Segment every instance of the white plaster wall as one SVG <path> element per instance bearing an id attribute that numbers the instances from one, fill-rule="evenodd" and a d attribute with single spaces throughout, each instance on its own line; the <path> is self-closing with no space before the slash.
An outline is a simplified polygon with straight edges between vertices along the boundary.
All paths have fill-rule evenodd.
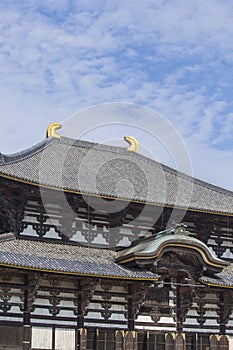
<path id="1" fill-rule="evenodd" d="M 38 327 L 32 327 L 32 348 L 39 349 L 51 349 L 52 345 L 52 328 Z"/>
<path id="2" fill-rule="evenodd" d="M 64 329 L 60 328 L 62 329 L 56 329 L 55 336 L 55 348 L 61 350 L 75 350 L 75 330 L 69 329 Z"/>
<path id="3" fill-rule="evenodd" d="M 229 342 L 229 350 L 233 350 L 233 337 L 230 337 Z"/>

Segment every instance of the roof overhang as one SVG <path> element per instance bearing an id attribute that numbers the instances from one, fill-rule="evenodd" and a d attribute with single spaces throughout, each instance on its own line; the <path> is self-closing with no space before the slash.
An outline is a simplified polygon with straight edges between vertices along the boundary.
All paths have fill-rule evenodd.
<path id="1" fill-rule="evenodd" d="M 220 272 L 223 268 L 227 266 L 228 262 L 217 258 L 208 247 L 205 243 L 189 235 L 188 231 L 179 232 L 177 228 L 168 232 L 162 232 L 155 237 L 153 236 L 140 241 L 135 245 L 120 251 L 116 260 L 119 264 L 125 264 L 141 266 L 156 264 L 161 260 L 165 253 L 171 252 L 181 256 L 185 256 L 185 260 L 187 264 L 191 263 L 193 257 L 195 256 L 195 261 L 206 270 L 212 273 Z"/>

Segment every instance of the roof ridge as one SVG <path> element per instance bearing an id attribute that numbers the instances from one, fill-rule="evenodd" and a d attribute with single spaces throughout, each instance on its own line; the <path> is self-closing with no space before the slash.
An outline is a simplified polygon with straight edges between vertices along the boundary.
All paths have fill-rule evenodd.
<path id="1" fill-rule="evenodd" d="M 0 242 L 3 242 L 11 240 L 16 240 L 16 237 L 14 233 L 8 232 L 6 233 L 4 233 L 0 234 Z"/>
<path id="2" fill-rule="evenodd" d="M 38 238 L 39 239 L 31 239 L 31 237 L 23 237 L 17 236 L 17 237 L 12 233 L 8 233 L 4 234 L 0 234 L 0 243 L 9 240 L 13 240 L 29 242 L 36 242 L 40 244 L 60 245 L 61 246 L 69 246 L 81 248 L 101 250 L 113 252 L 115 252 L 116 251 L 112 248 L 95 246 L 90 246 L 83 244 L 80 242 L 72 241 L 64 242 L 60 240 L 55 241 L 51 241 L 47 239 L 42 240 Z"/>
<path id="3" fill-rule="evenodd" d="M 0 165 L 4 165 L 14 163 L 20 161 L 18 160 L 23 160 L 39 152 L 43 149 L 45 148 L 56 141 L 56 139 L 52 137 L 45 139 L 34 145 L 24 150 L 10 154 L 4 154 L 0 153 L 1 156 L 0 161 Z"/>
<path id="4" fill-rule="evenodd" d="M 230 197 L 233 197 L 233 191 L 229 190 L 213 184 L 207 182 L 180 171 L 146 156 L 142 154 L 133 152 L 128 152 L 127 147 L 122 147 L 103 144 L 77 139 L 74 139 L 62 136 L 58 139 L 51 137 L 47 138 L 33 146 L 22 151 L 8 155 L 0 154 L 0 165 L 6 165 L 18 162 L 38 153 L 47 147 L 55 143 L 60 144 L 69 145 L 72 147 L 80 147 L 88 149 L 92 149 L 93 148 L 101 151 L 124 155 L 130 158 L 136 158 L 141 160 L 147 164 L 156 165 L 161 168 L 165 171 L 180 178 L 184 179 L 188 181 L 216 192 L 221 193 Z"/>
<path id="5" fill-rule="evenodd" d="M 171 167 L 161 162 L 159 162 L 142 154 L 136 152 L 132 152 L 128 153 L 127 148 L 122 147 L 103 144 L 82 140 L 81 139 L 77 140 L 61 136 L 61 143 L 68 144 L 72 146 L 88 148 L 93 148 L 106 151 L 108 152 L 121 153 L 128 155 L 132 157 L 137 157 L 142 159 L 142 160 L 151 164 L 156 164 L 160 166 L 165 170 L 177 176 L 177 175 L 191 182 L 195 182 L 197 184 L 216 191 L 220 192 L 229 196 L 233 196 L 233 191 L 226 189 L 214 184 L 205 181 L 201 179 L 197 178 L 178 170 Z"/>

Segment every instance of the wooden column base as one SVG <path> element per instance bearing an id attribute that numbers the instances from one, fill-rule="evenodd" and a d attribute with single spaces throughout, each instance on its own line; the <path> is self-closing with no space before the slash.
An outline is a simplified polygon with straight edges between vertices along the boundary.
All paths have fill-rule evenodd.
<path id="1" fill-rule="evenodd" d="M 87 330 L 83 328 L 81 328 L 77 330 L 77 342 L 76 349 L 79 350 L 86 350 L 87 333 Z"/>
<path id="2" fill-rule="evenodd" d="M 30 350 L 31 348 L 31 326 L 29 325 L 24 325 L 23 328 L 23 350 Z"/>

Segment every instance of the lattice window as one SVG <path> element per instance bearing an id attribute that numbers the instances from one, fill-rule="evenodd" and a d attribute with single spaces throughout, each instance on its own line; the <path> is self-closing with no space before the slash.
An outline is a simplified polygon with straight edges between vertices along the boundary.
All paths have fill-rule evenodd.
<path id="1" fill-rule="evenodd" d="M 137 350 L 142 350 L 147 349 L 147 333 L 143 332 L 144 333 L 138 333 L 137 338 L 138 347 Z"/>
<path id="2" fill-rule="evenodd" d="M 137 342 L 138 346 L 137 350 L 166 350 L 173 350 L 173 339 L 170 333 L 166 337 L 166 341 L 165 338 L 165 334 L 157 334 L 153 332 L 139 332 L 137 336 Z"/>
<path id="3" fill-rule="evenodd" d="M 96 332 L 97 331 L 93 330 L 88 329 L 87 334 L 86 350 L 92 350 L 96 349 L 97 339 Z"/>
<path id="4" fill-rule="evenodd" d="M 186 342 L 186 350 L 193 350 L 195 347 L 195 334 L 186 334 L 186 338 L 185 336 Z"/>
<path id="5" fill-rule="evenodd" d="M 99 330 L 98 339 L 98 350 L 114 350 L 115 344 L 115 339 L 114 331 L 111 331 Z"/>
<path id="6" fill-rule="evenodd" d="M 155 343 L 156 345 L 156 350 L 165 350 L 165 335 L 163 334 L 150 334 L 149 339 L 149 350 L 154 350 L 155 348 Z M 154 340 L 153 338 L 154 336 Z"/>
<path id="7" fill-rule="evenodd" d="M 198 344 L 198 346 L 199 344 L 198 349 L 203 350 L 210 350 L 210 339 L 208 335 L 200 335 L 198 341 L 199 341 Z"/>
<path id="8" fill-rule="evenodd" d="M 0 345 L 8 346 L 19 346 L 22 344 L 23 338 L 23 332 L 22 327 L 5 326 L 1 326 L 0 329 Z"/>

